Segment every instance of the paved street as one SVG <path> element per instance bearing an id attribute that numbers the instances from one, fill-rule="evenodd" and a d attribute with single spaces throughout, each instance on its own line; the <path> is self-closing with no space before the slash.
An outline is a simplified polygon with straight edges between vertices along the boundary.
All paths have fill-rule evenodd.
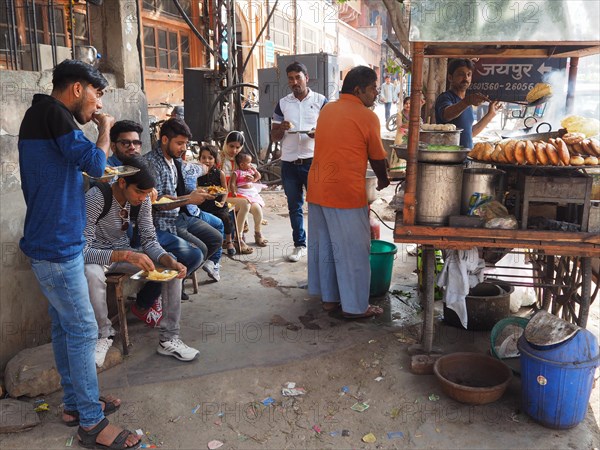
<path id="1" fill-rule="evenodd" d="M 129 322 L 133 345 L 123 363 L 100 374 L 102 392 L 119 395 L 125 404 L 110 420 L 146 434 L 144 442 L 170 449 L 200 449 L 216 438 L 228 449 L 408 448 L 599 448 L 600 442 L 597 420 L 600 410 L 590 410 L 585 421 L 572 431 L 553 431 L 536 424 L 520 411 L 520 384 L 516 377 L 501 401 L 485 406 L 466 406 L 446 398 L 433 375 L 414 376 L 409 370 L 408 346 L 417 342 L 420 318 L 416 292 L 415 258 L 407 255 L 406 249 L 399 245 L 391 290 L 394 294 L 375 301 L 386 309 L 384 315 L 376 320 L 346 321 L 338 313 L 324 313 L 318 299 L 309 297 L 305 289 L 307 260 L 289 264 L 283 258 L 291 249 L 285 198 L 281 192 L 267 193 L 265 237 L 270 240 L 269 246 L 243 258 L 223 259 L 222 281 L 212 284 L 200 270 L 200 292 L 183 304 L 182 339 L 201 350 L 199 358 L 188 364 L 154 353 L 159 334 L 131 316 Z M 42 414 L 42 424 L 29 432 L 0 436 L 1 449 L 62 449 L 75 431 L 62 425 L 58 414 L 60 392 L 45 397 L 52 410 Z M 437 323 L 435 344 L 446 352 L 465 351 L 488 352 L 490 333 L 463 331 Z M 290 381 L 307 392 L 299 397 L 283 397 L 280 390 Z M 365 444 L 360 439 L 370 431 L 378 438 L 376 444 Z M 359 413 L 350 408 L 359 401 L 369 404 L 368 410 Z M 391 231 L 382 226 L 382 239 L 392 241 Z M 392 200 L 393 185 L 382 194 L 386 201 Z M 270 396 L 275 402 L 268 407 L 262 403 Z M 441 314 L 441 305 L 436 303 L 436 315 Z M 597 404 L 598 387 L 592 400 Z M 374 207 L 382 210 L 382 199 Z"/>

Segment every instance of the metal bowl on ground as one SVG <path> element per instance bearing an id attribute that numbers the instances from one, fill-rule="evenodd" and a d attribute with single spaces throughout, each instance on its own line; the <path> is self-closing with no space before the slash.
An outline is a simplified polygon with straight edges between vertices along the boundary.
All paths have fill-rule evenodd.
<path id="1" fill-rule="evenodd" d="M 442 356 L 434 363 L 434 372 L 441 385 L 443 392 L 451 398 L 459 402 L 474 405 L 480 405 L 494 402 L 501 398 L 512 378 L 512 370 L 502 362 L 489 356 L 477 353 L 460 352 Z"/>
<path id="2" fill-rule="evenodd" d="M 464 162 L 470 149 L 458 146 L 441 146 L 420 144 L 417 151 L 417 162 L 448 164 L 459 164 Z M 408 151 L 406 145 L 394 145 L 392 146 L 396 151 L 398 157 L 404 159 L 408 159 Z"/>

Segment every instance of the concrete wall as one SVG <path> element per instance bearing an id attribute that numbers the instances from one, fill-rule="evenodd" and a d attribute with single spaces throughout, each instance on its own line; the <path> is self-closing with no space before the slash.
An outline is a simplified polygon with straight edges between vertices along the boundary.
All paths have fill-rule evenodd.
<path id="1" fill-rule="evenodd" d="M 36 346 L 50 341 L 50 326 L 47 311 L 47 301 L 41 293 L 28 260 L 18 247 L 23 230 L 24 219 L 26 211 L 20 184 L 17 143 L 20 124 L 34 93 L 42 92 L 49 93 L 51 89 L 51 72 L 0 71 L 0 231 L 1 259 L 0 282 L 0 375 L 8 360 L 22 349 Z M 101 27 L 103 23 L 111 23 L 106 34 L 93 33 L 103 44 L 91 41 L 103 54 L 103 65 L 112 72 L 103 71 L 110 84 L 103 98 L 104 110 L 119 119 L 127 119 L 139 121 L 146 129 L 142 137 L 145 151 L 149 151 L 148 116 L 146 98 L 140 86 L 139 59 L 136 45 L 137 27 L 132 28 L 124 27 L 131 19 L 125 20 L 125 15 L 131 12 L 131 2 L 108 0 L 94 17 L 92 28 Z M 98 135 L 94 124 L 89 124 L 83 128 L 88 138 L 94 141 Z"/>

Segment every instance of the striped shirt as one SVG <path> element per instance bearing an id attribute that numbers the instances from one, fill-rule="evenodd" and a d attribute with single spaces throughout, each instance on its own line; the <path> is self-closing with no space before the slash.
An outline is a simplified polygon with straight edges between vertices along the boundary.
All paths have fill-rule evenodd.
<path id="1" fill-rule="evenodd" d="M 87 191 L 85 198 L 86 211 L 87 219 L 84 231 L 85 245 L 83 253 L 85 264 L 91 264 L 110 265 L 113 250 L 132 250 L 127 232 L 121 230 L 123 222 L 120 216 L 121 208 L 117 200 L 113 198 L 110 210 L 104 217 L 97 221 L 104 208 L 104 197 L 99 188 L 93 187 Z M 140 237 L 142 250 L 157 264 L 160 258 L 167 253 L 158 243 L 154 226 L 152 222 L 152 210 L 149 196 L 147 196 L 141 206 L 137 219 L 137 226 Z M 127 201 L 124 207 L 130 216 L 130 205 Z"/>

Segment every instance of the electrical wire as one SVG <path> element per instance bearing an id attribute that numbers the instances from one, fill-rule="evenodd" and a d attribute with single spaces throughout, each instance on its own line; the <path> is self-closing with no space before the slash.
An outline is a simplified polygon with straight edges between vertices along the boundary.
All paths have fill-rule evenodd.
<path id="1" fill-rule="evenodd" d="M 394 228 L 387 225 L 381 218 L 373 209 L 369 208 L 369 211 L 375 215 L 384 226 L 393 231 L 395 230 Z"/>
<path id="2" fill-rule="evenodd" d="M 191 20 L 180 4 L 178 0 L 173 0 L 174 4 L 178 10 L 181 16 L 188 25 L 194 34 L 202 43 L 221 63 L 225 63 L 225 61 L 218 52 L 213 49 L 208 42 L 200 33 L 192 22 Z"/>
<path id="3" fill-rule="evenodd" d="M 258 43 L 261 37 L 268 25 L 271 19 L 275 12 L 279 0 L 276 0 L 271 11 L 268 16 L 264 24 L 252 46 L 248 53 L 247 57 L 242 66 L 242 73 L 244 73 L 247 65 L 255 47 Z"/>

